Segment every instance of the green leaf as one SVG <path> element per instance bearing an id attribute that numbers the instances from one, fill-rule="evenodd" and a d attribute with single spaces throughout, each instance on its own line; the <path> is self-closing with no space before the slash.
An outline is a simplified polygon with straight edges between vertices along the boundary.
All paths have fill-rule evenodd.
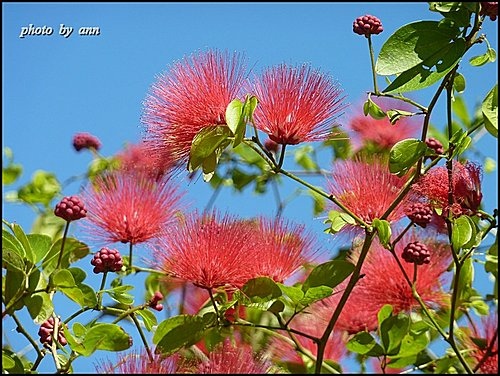
<path id="1" fill-rule="evenodd" d="M 493 48 L 488 48 L 486 52 L 482 55 L 480 55 L 470 58 L 469 62 L 472 66 L 476 66 L 476 67 L 484 65 L 490 62 L 495 62 L 496 60 L 496 52 Z"/>
<path id="2" fill-rule="evenodd" d="M 21 271 L 19 272 L 24 272 L 26 265 L 24 259 L 16 252 L 11 248 L 2 243 L 2 267 L 7 269 Z"/>
<path id="3" fill-rule="evenodd" d="M 382 91 L 385 93 L 391 93 L 395 92 L 402 93 L 423 89 L 432 85 L 441 79 L 457 65 L 465 51 L 466 45 L 465 40 L 461 38 L 455 42 L 447 46 L 443 52 L 443 58 L 438 58 L 434 61 L 427 61 L 422 64 L 400 74 L 387 88 Z"/>
<path id="4" fill-rule="evenodd" d="M 148 309 L 136 311 L 137 314 L 142 317 L 145 326 L 147 330 L 151 332 L 153 328 L 153 327 L 157 325 L 157 321 L 156 317 L 153 312 L 150 311 Z"/>
<path id="5" fill-rule="evenodd" d="M 380 336 L 382 341 L 382 345 L 385 350 L 385 353 L 391 356 L 395 355 L 399 352 L 404 336 L 409 332 L 410 324 L 410 319 L 406 314 L 401 313 L 395 316 L 391 316 L 385 319 L 380 326 Z"/>
<path id="6" fill-rule="evenodd" d="M 302 287 L 303 292 L 307 292 L 308 289 L 319 286 L 327 286 L 333 288 L 340 284 L 343 281 L 354 271 L 354 265 L 349 262 L 341 260 L 333 260 L 320 264 L 314 268 L 306 279 Z"/>
<path id="7" fill-rule="evenodd" d="M 231 176 L 233 183 L 234 188 L 238 190 L 238 191 L 242 191 L 249 184 L 254 181 L 257 176 L 258 175 L 252 174 L 247 174 L 239 169 L 238 168 L 234 168 L 231 173 Z"/>
<path id="8" fill-rule="evenodd" d="M 9 185 L 14 183 L 21 175 L 23 170 L 22 165 L 15 163 L 10 162 L 7 166 L 2 168 L 2 184 L 5 185 Z"/>
<path id="9" fill-rule="evenodd" d="M 446 57 L 451 41 L 457 37 L 460 31 L 459 28 L 452 28 L 441 25 L 436 21 L 419 21 L 410 24 L 404 25 L 389 37 L 382 47 L 376 63 L 376 73 L 383 76 L 398 74 L 407 71 L 424 63 L 429 66 L 435 65 L 438 60 Z"/>
<path id="10" fill-rule="evenodd" d="M 369 98 L 368 99 L 365 103 L 364 102 L 363 109 L 364 115 L 367 116 L 368 114 L 373 118 L 377 120 L 380 120 L 385 118 L 386 114 L 378 105 Z"/>
<path id="11" fill-rule="evenodd" d="M 295 162 L 306 170 L 309 171 L 313 171 L 318 170 L 318 166 L 311 157 L 310 153 L 314 151 L 314 150 L 311 145 L 306 145 L 296 149 L 294 157 L 295 158 Z"/>
<path id="12" fill-rule="evenodd" d="M 33 251 L 34 258 L 33 263 L 35 264 L 44 259 L 48 253 L 52 244 L 52 240 L 50 236 L 39 234 L 27 234 L 27 238 L 29 242 L 31 250 Z"/>
<path id="13" fill-rule="evenodd" d="M 18 191 L 18 198 L 23 201 L 29 204 L 42 204 L 47 207 L 48 207 L 50 203 L 61 191 L 61 186 L 54 174 L 41 170 L 37 170 L 33 175 L 31 182 L 21 187 Z"/>
<path id="14" fill-rule="evenodd" d="M 5 303 L 8 304 L 13 300 L 17 300 L 22 294 L 25 291 L 26 275 L 25 273 L 14 269 L 7 269 L 5 276 L 5 285 L 3 293 L 5 294 Z M 13 311 L 21 309 L 24 305 L 22 299 L 13 307 Z"/>
<path id="15" fill-rule="evenodd" d="M 45 292 L 41 292 L 24 297 L 23 299 L 26 306 L 27 307 L 31 317 L 36 324 L 40 325 L 50 317 L 54 311 L 54 307 L 51 299 L 49 295 Z"/>
<path id="16" fill-rule="evenodd" d="M 460 9 L 461 3 L 457 2 L 429 2 L 429 9 L 430 11 L 441 12 L 445 13 L 448 12 L 454 12 Z"/>
<path id="17" fill-rule="evenodd" d="M 209 126 L 201 129 L 195 136 L 192 142 L 188 164 L 188 168 L 189 172 L 192 172 L 202 165 L 206 159 L 212 156 L 213 161 L 213 154 L 221 156 L 222 151 L 231 143 L 228 139 L 232 133 L 228 126 Z"/>
<path id="18" fill-rule="evenodd" d="M 498 137 L 498 85 L 496 84 L 490 91 L 485 98 L 482 104 L 481 108 L 486 129 L 487 129 L 489 133 L 495 137 Z"/>
<path id="19" fill-rule="evenodd" d="M 97 350 L 114 351 L 122 351 L 131 347 L 132 343 L 131 338 L 119 325 L 107 323 L 99 323 L 88 330 L 83 340 L 82 344 L 85 349 L 86 353 L 81 355 L 88 356 Z"/>
<path id="20" fill-rule="evenodd" d="M 282 295 L 280 287 L 271 279 L 267 277 L 258 277 L 249 280 L 241 289 L 244 294 L 248 297 L 254 302 L 260 303 L 269 301 L 277 298 Z"/>
<path id="21" fill-rule="evenodd" d="M 417 139 L 410 138 L 398 142 L 390 149 L 389 164 L 390 172 L 401 177 L 406 174 L 411 167 L 422 157 L 424 156 L 428 146 L 423 142 Z"/>
<path id="22" fill-rule="evenodd" d="M 9 369 L 13 368 L 16 364 L 16 363 L 13 358 L 4 352 L 2 352 L 2 368 L 5 369 Z"/>
<path id="23" fill-rule="evenodd" d="M 465 90 L 466 86 L 466 82 L 465 78 L 462 74 L 458 73 L 455 76 L 453 83 L 453 87 L 456 92 L 459 93 L 463 93 Z"/>
<path id="24" fill-rule="evenodd" d="M 474 238 L 473 237 L 475 234 L 475 225 L 471 218 L 465 215 L 463 215 L 453 220 L 452 227 L 452 236 L 451 243 L 456 253 Z"/>
<path id="25" fill-rule="evenodd" d="M 461 129 L 458 129 L 453 135 L 451 139 L 450 140 L 450 144 L 455 144 L 455 148 L 452 155 L 452 159 L 457 157 L 465 151 L 470 145 L 472 141 L 471 137 L 467 135 L 467 132 Z"/>
<path id="26" fill-rule="evenodd" d="M 244 137 L 246 126 L 245 118 L 244 113 L 244 105 L 248 102 L 242 103 L 239 99 L 235 99 L 230 102 L 226 109 L 225 116 L 227 125 L 234 135 L 233 148 L 239 145 Z"/>
<path id="27" fill-rule="evenodd" d="M 199 341 L 202 337 L 206 326 L 205 321 L 202 317 L 198 316 L 182 315 L 169 318 L 160 323 L 153 337 L 153 341 L 156 345 L 156 351 L 164 355 L 170 355 L 184 347 L 191 345 Z"/>
<path id="28" fill-rule="evenodd" d="M 24 259 L 26 255 L 23 244 L 18 240 L 15 236 L 5 229 L 2 229 L 2 250 L 10 249 L 12 251 L 19 255 L 21 259 L 25 260 Z"/>
<path id="29" fill-rule="evenodd" d="M 388 304 L 385 304 L 379 311 L 377 314 L 378 322 L 378 326 L 380 327 L 383 321 L 392 316 L 393 309 L 392 305 Z"/>
<path id="30" fill-rule="evenodd" d="M 349 351 L 357 353 L 362 355 L 375 356 L 380 356 L 384 354 L 382 347 L 378 344 L 373 336 L 367 332 L 359 332 L 350 339 L 346 346 Z"/>
<path id="31" fill-rule="evenodd" d="M 331 296 L 333 292 L 333 288 L 326 286 L 318 286 L 314 287 L 310 287 L 305 293 L 305 295 L 299 302 L 299 303 L 305 306 L 312 304 L 312 303 L 325 298 Z"/>
<path id="32" fill-rule="evenodd" d="M 35 262 L 35 256 L 30 243 L 28 239 L 21 226 L 15 223 L 12 224 L 12 229 L 16 238 L 17 238 L 22 245 L 25 252 L 25 256 L 27 260 L 34 264 Z"/>
<path id="33" fill-rule="evenodd" d="M 401 117 L 409 116 L 413 116 L 415 114 L 414 113 L 402 110 L 396 109 L 392 109 L 387 111 L 387 115 L 392 125 L 396 124 L 397 121 L 400 120 Z"/>
<path id="34" fill-rule="evenodd" d="M 377 229 L 378 236 L 381 244 L 386 248 L 388 248 L 388 245 L 390 241 L 391 233 L 392 235 L 390 224 L 388 221 L 376 218 L 372 221 L 372 225 Z"/>
<path id="35" fill-rule="evenodd" d="M 59 270 L 52 275 L 52 281 L 53 285 L 56 289 L 60 291 L 69 298 L 74 301 L 82 307 L 86 306 L 85 305 L 85 297 L 83 293 L 80 289 L 76 284 L 73 276 L 69 270 L 63 269 Z"/>
<path id="36" fill-rule="evenodd" d="M 273 313 L 277 314 L 284 311 L 285 307 L 284 303 L 280 300 L 275 300 L 268 309 L 268 311 Z"/>
<path id="37" fill-rule="evenodd" d="M 304 297 L 304 293 L 300 287 L 294 286 L 287 286 L 280 283 L 277 283 L 278 286 L 284 295 L 285 294 L 295 305 L 299 304 L 300 300 Z"/>
<path id="38" fill-rule="evenodd" d="M 64 269 L 69 267 L 70 263 L 72 263 L 78 260 L 83 258 L 88 255 L 90 251 L 88 246 L 84 243 L 74 238 L 67 237 L 65 242 L 64 251 L 62 258 L 60 267 Z M 62 244 L 62 239 L 58 239 L 53 243 L 51 248 L 45 258 L 42 262 L 42 268 L 47 275 L 51 274 L 56 268 L 58 259 Z"/>
<path id="39" fill-rule="evenodd" d="M 472 285 L 474 278 L 474 268 L 472 258 L 469 258 L 464 261 L 460 272 L 457 289 L 458 290 L 459 304 L 457 304 L 457 309 L 460 309 L 460 304 L 468 301 L 470 297 L 473 293 Z"/>

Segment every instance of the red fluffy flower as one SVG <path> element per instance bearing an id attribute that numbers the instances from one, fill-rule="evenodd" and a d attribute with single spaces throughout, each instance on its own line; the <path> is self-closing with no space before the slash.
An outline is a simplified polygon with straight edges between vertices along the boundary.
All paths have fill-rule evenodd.
<path id="1" fill-rule="evenodd" d="M 463 341 L 465 346 L 472 350 L 471 355 L 476 361 L 476 365 L 479 365 L 480 373 L 489 374 L 498 374 L 498 312 L 495 313 L 483 318 L 478 326 L 473 326 L 468 337 Z"/>
<path id="2" fill-rule="evenodd" d="M 447 213 L 451 211 L 457 217 L 463 214 L 468 215 L 472 215 L 476 213 L 479 208 L 482 199 L 481 184 L 481 180 L 482 174 L 481 167 L 473 163 L 468 162 L 464 165 L 459 162 L 453 162 L 452 178 L 453 198 L 454 203 L 450 206 L 448 198 L 449 184 L 448 171 L 446 167 L 442 166 L 431 169 L 428 173 L 421 177 L 419 181 L 413 185 L 413 191 L 427 199 L 434 208 L 438 208 L 443 210 L 443 215 L 447 217 Z"/>
<path id="3" fill-rule="evenodd" d="M 130 144 L 126 146 L 124 150 L 118 153 L 116 157 L 120 164 L 119 168 L 123 171 L 127 171 L 132 173 L 139 172 L 143 172 L 155 179 L 160 179 L 171 171 L 174 166 L 174 163 L 168 154 L 161 154 L 159 155 L 151 153 L 151 147 L 150 142 L 146 141 L 136 144 Z"/>
<path id="4" fill-rule="evenodd" d="M 174 221 L 176 212 L 180 209 L 180 203 L 181 195 L 173 181 L 169 179 L 154 180 L 147 174 L 138 173 L 132 174 L 116 172 L 96 177 L 93 183 L 85 188 L 84 195 L 88 211 L 86 225 L 92 237 L 107 242 L 118 242 L 135 244 L 149 241 L 159 235 L 163 229 Z"/>
<path id="5" fill-rule="evenodd" d="M 417 128 L 407 120 L 403 118 L 393 125 L 387 117 L 379 120 L 373 118 L 368 116 L 360 115 L 352 118 L 348 124 L 354 133 L 356 138 L 365 146 L 371 144 L 385 150 L 390 150 L 397 142 L 414 136 Z"/>
<path id="6" fill-rule="evenodd" d="M 190 215 L 175 227 L 166 232 L 159 242 L 159 246 L 154 248 L 156 267 L 175 277 L 188 281 L 202 288 L 210 289 L 228 285 L 240 287 L 252 277 L 253 265 L 257 262 L 255 253 L 249 252 L 254 232 L 253 227 L 229 215 L 222 216 L 215 213 L 204 215 L 196 213 Z"/>
<path id="7" fill-rule="evenodd" d="M 245 77 L 245 65 L 242 57 L 237 54 L 231 55 L 217 51 L 207 51 L 192 55 L 174 64 L 170 71 L 160 76 L 152 86 L 150 93 L 146 99 L 144 105 L 143 121 L 146 126 L 147 139 L 151 141 L 151 154 L 166 155 L 173 161 L 183 163 L 187 161 L 190 151 L 192 140 L 201 129 L 207 127 L 226 124 L 225 115 L 226 107 L 231 101 L 239 96 Z"/>
<path id="8" fill-rule="evenodd" d="M 162 357 L 159 355 L 155 355 L 153 361 L 151 362 L 145 350 L 140 351 L 142 352 L 132 352 L 127 354 L 119 353 L 117 356 L 118 360 L 116 364 L 114 364 L 110 361 L 102 361 L 95 365 L 96 373 L 101 374 L 171 374 L 176 373 L 178 369 L 176 357 Z"/>
<path id="9" fill-rule="evenodd" d="M 208 374 L 265 374 L 270 368 L 271 364 L 255 353 L 249 344 L 238 343 L 235 347 L 231 343 L 227 338 L 224 342 L 216 346 L 213 351 L 208 354 L 208 360 L 204 361 L 187 368 L 187 373 Z"/>
<path id="10" fill-rule="evenodd" d="M 327 181 L 327 185 L 328 191 L 340 201 L 344 205 L 354 213 L 368 223 L 376 218 L 380 218 L 389 207 L 395 199 L 405 183 L 405 178 L 400 178 L 390 173 L 387 166 L 380 161 L 375 160 L 371 163 L 360 161 L 345 161 L 337 162 L 334 166 L 332 175 Z M 388 217 L 388 221 L 397 221 L 405 216 L 404 206 L 408 204 L 405 198 Z"/>
<path id="11" fill-rule="evenodd" d="M 284 221 L 260 218 L 259 223 L 255 228 L 254 238 L 258 240 L 256 246 L 248 251 L 257 253 L 257 261 L 252 266 L 254 277 L 265 276 L 282 283 L 303 265 L 310 261 L 316 251 L 313 236 L 305 230 L 304 226 L 299 225 Z"/>
<path id="12" fill-rule="evenodd" d="M 330 137 L 334 126 L 334 121 L 337 114 L 344 109 L 342 91 L 332 79 L 307 65 L 299 67 L 291 67 L 284 64 L 269 69 L 256 79 L 250 91 L 257 96 L 259 103 L 254 114 L 254 120 L 257 128 L 268 134 L 270 139 L 279 144 L 297 144 L 303 142 L 324 140 Z"/>
<path id="13" fill-rule="evenodd" d="M 329 318 L 324 315 L 318 315 L 317 309 L 309 309 L 294 318 L 290 325 L 291 328 L 314 337 L 319 338 L 322 336 L 327 326 Z M 303 364 L 302 358 L 296 350 L 294 346 L 288 342 L 277 337 L 271 341 L 271 347 L 273 351 L 273 356 L 280 361 L 292 362 L 294 363 Z M 346 348 L 345 344 L 346 340 L 345 332 L 334 330 L 330 335 L 329 340 L 326 345 L 324 356 L 325 360 L 331 360 L 338 362 L 346 353 Z M 317 355 L 317 345 L 310 339 L 297 334 L 296 338 L 303 348 L 309 350 L 312 354 Z"/>
<path id="14" fill-rule="evenodd" d="M 337 329 L 355 333 L 366 330 L 371 331 L 378 327 L 377 312 L 386 304 L 392 305 L 394 313 L 407 312 L 419 307 L 418 302 L 413 298 L 411 288 L 408 284 L 393 255 L 378 243 L 373 243 L 361 271 L 364 276 L 356 285 L 343 310 L 336 325 Z M 416 290 L 429 307 L 438 307 L 445 305 L 447 300 L 447 295 L 442 291 L 441 286 L 444 281 L 445 273 L 451 259 L 449 247 L 432 239 L 418 239 L 425 243 L 431 254 L 431 263 L 418 266 L 416 285 Z M 337 306 L 341 293 L 330 296 L 318 305 L 322 308 L 318 308 L 327 319 L 331 318 L 332 310 Z M 396 246 L 396 253 L 400 259 L 406 243 L 417 240 L 413 235 L 406 235 Z M 402 262 L 404 269 L 411 280 L 413 276 L 414 265 Z M 355 262 L 359 254 L 359 249 L 355 249 L 350 256 Z M 338 288 L 340 292 L 348 281 L 345 281 Z"/>

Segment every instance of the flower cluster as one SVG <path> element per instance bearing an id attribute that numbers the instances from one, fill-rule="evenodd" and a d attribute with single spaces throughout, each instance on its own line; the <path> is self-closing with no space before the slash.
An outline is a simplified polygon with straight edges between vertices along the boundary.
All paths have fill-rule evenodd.
<path id="1" fill-rule="evenodd" d="M 497 19 L 498 15 L 498 2 L 481 2 L 480 5 L 481 3 L 480 15 L 482 15 L 489 16 L 491 21 L 495 21 Z"/>
<path id="2" fill-rule="evenodd" d="M 115 249 L 111 249 L 104 247 L 93 256 L 91 263 L 94 267 L 93 271 L 95 274 L 107 272 L 116 272 L 121 270 L 123 266 L 122 258 L 119 252 Z"/>
<path id="3" fill-rule="evenodd" d="M 409 263 L 413 263 L 417 265 L 428 264 L 431 262 L 430 253 L 425 244 L 415 241 L 407 244 L 404 249 L 401 255 L 404 260 Z"/>
<path id="4" fill-rule="evenodd" d="M 41 324 L 38 334 L 40 337 L 40 342 L 45 345 L 50 346 L 53 341 L 54 326 L 55 320 L 53 317 L 51 317 Z M 64 335 L 64 326 L 59 320 L 58 325 L 58 329 L 57 340 L 60 345 L 64 346 L 68 343 Z"/>
<path id="5" fill-rule="evenodd" d="M 87 211 L 84 205 L 79 197 L 75 196 L 67 196 L 62 199 L 55 207 L 54 212 L 55 215 L 69 222 L 83 218 L 87 216 Z"/>
<path id="6" fill-rule="evenodd" d="M 160 302 L 159 301 L 163 300 L 163 294 L 160 293 L 162 292 L 156 291 L 153 295 L 149 302 L 149 306 L 155 310 L 159 311 L 163 310 L 163 305 L 158 303 Z"/>
<path id="7" fill-rule="evenodd" d="M 73 146 L 78 152 L 84 149 L 90 149 L 99 150 L 101 146 L 101 143 L 99 139 L 95 136 L 89 133 L 83 132 L 79 133 L 76 133 L 73 137 Z"/>
<path id="8" fill-rule="evenodd" d="M 363 16 L 357 17 L 353 23 L 353 30 L 356 34 L 363 35 L 368 38 L 370 35 L 374 35 L 379 34 L 383 31 L 383 27 L 379 18 L 371 15 L 365 15 Z"/>

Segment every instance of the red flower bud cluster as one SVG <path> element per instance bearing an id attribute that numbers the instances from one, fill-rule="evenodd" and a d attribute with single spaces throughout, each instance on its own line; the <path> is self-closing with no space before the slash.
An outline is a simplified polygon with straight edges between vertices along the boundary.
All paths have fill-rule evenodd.
<path id="1" fill-rule="evenodd" d="M 424 244 L 417 241 L 407 244 L 402 253 L 402 256 L 405 261 L 409 263 L 413 263 L 417 265 L 428 264 L 430 263 L 430 253 L 425 244 Z"/>
<path id="2" fill-rule="evenodd" d="M 161 292 L 157 291 L 156 291 L 149 302 L 149 306 L 154 309 L 158 311 L 162 311 L 163 309 L 163 305 L 157 303 L 160 301 L 164 298 Z"/>
<path id="3" fill-rule="evenodd" d="M 37 334 L 40 336 L 40 342 L 45 345 L 52 345 L 52 335 L 54 331 L 54 319 L 55 318 L 51 317 L 45 321 L 41 326 Z M 63 330 L 64 330 L 63 325 L 59 321 L 58 333 L 57 338 L 58 336 L 58 342 L 63 346 L 67 345 L 67 341 L 64 335 Z"/>
<path id="4" fill-rule="evenodd" d="M 409 219 L 419 226 L 424 228 L 430 223 L 432 219 L 433 211 L 430 205 L 425 203 L 413 203 L 406 208 L 405 211 Z"/>
<path id="5" fill-rule="evenodd" d="M 491 21 L 495 21 L 497 19 L 498 13 L 498 2 L 480 2 L 481 6 L 480 15 L 484 15 L 489 16 Z"/>
<path id="6" fill-rule="evenodd" d="M 80 151 L 83 149 L 88 149 L 92 148 L 96 150 L 100 150 L 101 143 L 98 138 L 88 133 L 78 133 L 74 135 L 73 140 L 73 145 L 76 151 Z"/>
<path id="7" fill-rule="evenodd" d="M 376 17 L 371 15 L 365 15 L 357 18 L 353 23 L 353 30 L 356 34 L 363 35 L 368 38 L 369 35 L 379 34 L 383 31 L 383 27 L 380 20 Z"/>
<path id="8" fill-rule="evenodd" d="M 100 251 L 96 253 L 90 263 L 94 266 L 93 272 L 96 274 L 111 271 L 116 272 L 121 270 L 123 266 L 123 262 L 120 253 L 115 249 L 111 249 L 103 247 Z"/>
<path id="9" fill-rule="evenodd" d="M 77 220 L 86 217 L 87 211 L 84 206 L 81 200 L 76 196 L 67 196 L 62 199 L 56 206 L 54 212 L 56 216 L 60 217 L 69 222 L 70 221 Z"/>

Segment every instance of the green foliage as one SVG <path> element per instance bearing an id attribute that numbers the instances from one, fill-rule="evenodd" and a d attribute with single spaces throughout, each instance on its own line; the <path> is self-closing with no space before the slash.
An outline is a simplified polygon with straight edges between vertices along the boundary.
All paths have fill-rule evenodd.
<path id="1" fill-rule="evenodd" d="M 387 221 L 376 218 L 372 221 L 372 225 L 377 229 L 377 233 L 381 244 L 386 248 L 388 248 L 389 243 L 392 232 L 391 230 L 390 223 Z"/>
<path id="2" fill-rule="evenodd" d="M 43 170 L 37 170 L 33 175 L 31 182 L 19 188 L 17 195 L 18 199 L 28 204 L 41 204 L 47 207 L 50 203 L 61 191 L 61 186 L 54 174 Z"/>
<path id="3" fill-rule="evenodd" d="M 427 145 L 422 141 L 415 139 L 406 139 L 396 143 L 390 150 L 389 168 L 390 172 L 400 177 L 404 176 L 409 170 L 420 158 L 424 156 L 427 150 Z"/>
<path id="4" fill-rule="evenodd" d="M 7 165 L 2 167 L 2 185 L 8 185 L 13 184 L 21 175 L 23 170 L 21 165 L 17 163 L 14 163 L 13 158 L 13 154 L 12 150 L 8 147 L 4 147 L 3 150 L 4 155 L 7 161 Z"/>
<path id="5" fill-rule="evenodd" d="M 483 116 L 485 126 L 489 133 L 495 137 L 498 137 L 498 85 L 496 84 L 490 91 L 485 98 L 482 104 L 481 108 Z"/>
<path id="6" fill-rule="evenodd" d="M 333 260 L 317 265 L 311 272 L 303 283 L 302 290 L 305 292 L 312 288 L 320 286 L 327 286 L 333 288 L 340 284 L 343 281 L 354 271 L 354 265 L 350 262 L 339 260 Z"/>

